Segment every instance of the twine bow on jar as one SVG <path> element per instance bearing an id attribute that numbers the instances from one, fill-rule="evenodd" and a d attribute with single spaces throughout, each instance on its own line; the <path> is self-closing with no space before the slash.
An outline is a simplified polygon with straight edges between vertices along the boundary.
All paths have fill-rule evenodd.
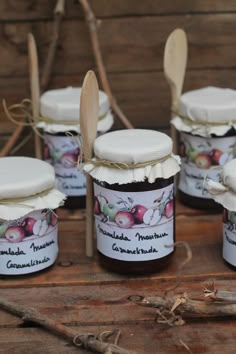
<path id="1" fill-rule="evenodd" d="M 146 161 L 141 163 L 133 163 L 117 162 L 111 161 L 109 160 L 96 158 L 92 159 L 86 159 L 85 157 L 85 163 L 90 163 L 97 167 L 101 166 L 106 167 L 118 169 L 130 169 L 143 168 L 147 166 L 152 166 L 165 161 L 172 156 L 169 153 L 168 155 L 162 158 L 157 159 L 153 160 Z"/>
<path id="2" fill-rule="evenodd" d="M 29 98 L 25 98 L 19 103 L 14 104 L 7 107 L 6 101 L 4 98 L 2 103 L 4 111 L 8 119 L 14 123 L 14 124 L 28 126 L 36 127 L 39 122 L 43 122 L 49 124 L 56 124 L 69 125 L 67 126 L 74 125 L 78 125 L 79 123 L 79 119 L 75 120 L 61 119 L 59 120 L 48 117 L 41 115 L 35 118 L 32 113 L 32 102 Z M 107 114 L 107 112 L 97 118 L 99 121 L 103 120 Z M 25 119 L 29 120 L 27 122 L 19 120 L 21 119 Z M 19 113 L 15 112 L 18 111 Z"/>
<path id="3" fill-rule="evenodd" d="M 36 134 L 40 136 L 42 139 L 44 138 L 37 128 L 37 124 L 38 124 L 40 120 L 40 116 L 36 119 L 33 115 L 32 108 L 32 102 L 29 98 L 25 98 L 19 103 L 14 104 L 7 107 L 6 101 L 4 98 L 2 102 L 4 111 L 8 119 L 12 122 L 17 125 L 27 126 L 32 128 Z"/>
<path id="4" fill-rule="evenodd" d="M 51 192 L 53 188 L 51 188 L 46 190 L 35 194 L 31 196 L 18 197 L 14 198 L 4 198 L 0 199 L 0 205 L 7 206 L 13 205 L 25 207 L 34 209 L 34 207 L 27 203 L 28 204 L 24 203 L 33 199 L 43 197 L 49 194 L 50 190 Z"/>

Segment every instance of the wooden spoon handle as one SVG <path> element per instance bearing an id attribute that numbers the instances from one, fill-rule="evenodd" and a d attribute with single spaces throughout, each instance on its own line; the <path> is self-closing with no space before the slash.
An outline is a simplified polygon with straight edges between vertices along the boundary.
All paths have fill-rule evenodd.
<path id="1" fill-rule="evenodd" d="M 97 129 L 97 124 L 99 107 L 98 92 L 98 87 L 97 80 L 95 74 L 91 71 L 89 71 L 86 76 L 83 83 L 80 102 L 80 124 L 82 140 L 83 144 L 82 145 L 85 159 L 91 159 L 93 155 L 93 144 L 96 137 Z M 91 177 L 88 174 L 86 179 L 87 183 L 86 188 L 87 188 L 86 195 L 86 254 L 89 258 L 93 256 L 94 247 L 94 230 L 93 195 L 93 182 Z"/>
<path id="2" fill-rule="evenodd" d="M 171 110 L 178 110 L 179 101 L 182 91 L 186 68 L 187 58 L 187 38 L 185 32 L 181 29 L 175 29 L 169 36 L 167 40 L 165 45 L 164 56 L 164 72 L 165 76 L 170 88 L 171 94 Z M 177 131 L 173 125 L 171 125 L 171 135 L 173 142 L 173 149 L 174 153 L 177 153 Z"/>
<path id="3" fill-rule="evenodd" d="M 94 191 L 93 190 L 93 181 L 91 176 L 87 174 L 86 179 L 86 246 L 85 244 L 86 255 L 89 257 L 93 257 L 94 251 L 94 220 L 93 195 Z"/>
<path id="4" fill-rule="evenodd" d="M 39 114 L 40 91 L 39 83 L 38 62 L 37 52 L 36 45 L 34 37 L 30 32 L 28 35 L 28 41 L 29 63 L 30 85 L 31 91 L 32 109 L 33 117 L 35 121 L 38 120 Z M 40 159 L 42 159 L 41 146 L 40 136 L 35 132 L 34 134 L 35 138 L 35 156 Z"/>

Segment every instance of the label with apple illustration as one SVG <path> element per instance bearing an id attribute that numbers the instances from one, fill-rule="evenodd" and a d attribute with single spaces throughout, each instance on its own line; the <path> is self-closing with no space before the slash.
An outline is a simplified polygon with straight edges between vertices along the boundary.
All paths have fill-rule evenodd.
<path id="1" fill-rule="evenodd" d="M 234 211 L 229 211 L 226 209 L 224 209 L 223 214 L 223 258 L 229 263 L 234 266 L 236 266 L 236 212 Z"/>
<path id="2" fill-rule="evenodd" d="M 55 171 L 57 182 L 57 188 L 68 196 L 82 196 L 86 195 L 86 178 L 84 174 L 77 169 L 77 164 L 78 158 L 80 154 L 80 148 L 79 143 L 72 137 L 64 136 L 60 136 L 45 134 L 44 145 L 44 160 L 49 163 L 53 166 Z"/>
<path id="3" fill-rule="evenodd" d="M 173 252 L 173 247 L 168 248 L 167 245 L 173 244 L 174 240 L 174 206 L 173 183 L 163 188 L 155 190 L 142 192 L 124 192 L 106 189 L 94 182 L 94 209 L 97 239 L 97 247 L 100 252 L 106 256 L 115 259 L 127 261 L 147 261 L 161 258 Z"/>
<path id="4" fill-rule="evenodd" d="M 0 220 L 0 274 L 7 275 L 17 275 L 30 273 L 38 271 L 48 267 L 54 263 L 57 257 L 58 251 L 57 221 L 57 217 L 55 213 L 48 209 L 43 209 L 45 210 L 32 212 L 21 218 L 11 221 L 6 221 Z"/>
<path id="5" fill-rule="evenodd" d="M 205 190 L 203 192 L 203 183 L 206 175 L 213 180 L 219 181 L 220 169 L 215 168 L 222 166 L 227 162 L 236 157 L 236 137 L 207 138 L 203 137 L 195 136 L 181 132 L 180 135 L 179 154 L 181 157 L 181 167 L 179 183 L 179 189 L 185 193 L 192 196 L 211 199 L 211 195 Z"/>

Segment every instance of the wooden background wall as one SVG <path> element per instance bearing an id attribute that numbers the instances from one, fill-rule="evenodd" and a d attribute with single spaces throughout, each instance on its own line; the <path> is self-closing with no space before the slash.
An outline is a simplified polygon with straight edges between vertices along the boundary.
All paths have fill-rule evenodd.
<path id="1" fill-rule="evenodd" d="M 236 0 L 89 0 L 95 14 L 100 21 L 99 36 L 105 64 L 113 91 L 120 105 L 135 127 L 162 129 L 168 128 L 170 95 L 162 70 L 164 44 L 170 32 L 177 27 L 183 28 L 187 33 L 189 44 L 189 56 L 184 91 L 208 85 L 215 85 L 236 88 Z M 41 68 L 44 62 L 52 32 L 52 14 L 55 1 L 51 0 L 0 0 L 0 98 L 5 97 L 9 104 L 14 103 L 29 95 L 28 65 L 26 37 L 28 32 L 32 32 L 36 38 L 39 55 L 39 61 Z M 91 48 L 90 38 L 81 7 L 75 0 L 66 0 L 66 15 L 62 25 L 62 33 L 50 86 L 52 88 L 61 87 L 69 85 L 80 85 L 87 70 L 96 68 Z M 0 133 L 6 137 L 12 127 L 6 119 L 0 106 Z"/>

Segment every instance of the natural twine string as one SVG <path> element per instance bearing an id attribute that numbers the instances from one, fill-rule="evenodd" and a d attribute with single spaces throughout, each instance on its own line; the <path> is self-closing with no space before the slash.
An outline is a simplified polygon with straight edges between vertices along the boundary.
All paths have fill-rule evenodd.
<path id="1" fill-rule="evenodd" d="M 35 207 L 25 204 L 24 203 L 24 202 L 32 199 L 33 198 L 42 197 L 46 195 L 51 191 L 54 190 L 51 188 L 46 190 L 35 194 L 30 196 L 15 198 L 10 198 L 0 199 L 0 205 L 13 205 L 17 204 L 17 206 L 28 207 L 33 209 Z"/>
<path id="2" fill-rule="evenodd" d="M 11 105 L 7 107 L 5 98 L 2 102 L 4 110 L 4 111 L 9 120 L 13 122 L 14 124 L 26 126 L 34 126 L 40 122 L 44 122 L 48 124 L 69 125 L 67 126 L 74 125 L 79 125 L 79 120 L 58 120 L 48 117 L 40 115 L 37 117 L 33 117 L 32 112 L 32 101 L 29 99 L 25 98 L 19 103 Z M 108 113 L 104 113 L 104 114 L 98 117 L 98 121 L 100 121 L 104 119 L 107 114 Z M 28 122 L 23 121 L 19 121 L 19 119 L 23 119 L 23 118 L 27 118 Z M 16 113 L 19 112 L 21 113 Z"/>
<path id="3" fill-rule="evenodd" d="M 168 155 L 162 158 L 147 161 L 139 163 L 134 163 L 116 162 L 104 159 L 100 159 L 96 157 L 95 159 L 86 159 L 85 157 L 85 164 L 90 164 L 90 163 L 96 166 L 101 166 L 113 168 L 118 169 L 131 169 L 142 168 L 148 166 L 152 166 L 165 161 L 171 157 L 171 154 L 168 154 Z"/>
<path id="4" fill-rule="evenodd" d="M 232 125 L 236 125 L 236 119 L 232 119 L 228 121 L 224 120 L 225 121 L 216 122 L 218 121 L 207 121 L 199 120 L 195 121 L 190 118 L 190 117 L 182 115 L 178 110 L 174 109 L 172 109 L 172 114 L 177 116 L 181 118 L 186 124 L 191 126 L 194 125 L 211 126 L 215 126 Z"/>

